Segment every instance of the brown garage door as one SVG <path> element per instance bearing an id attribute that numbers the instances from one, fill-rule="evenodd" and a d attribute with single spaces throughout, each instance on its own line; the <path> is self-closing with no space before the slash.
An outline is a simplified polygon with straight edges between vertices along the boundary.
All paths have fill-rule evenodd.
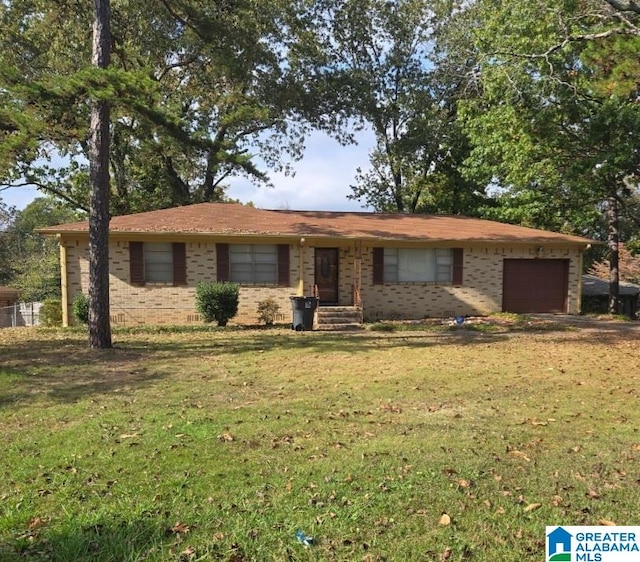
<path id="1" fill-rule="evenodd" d="M 569 260 L 555 259 L 505 259 L 504 263 L 503 282 L 503 311 L 519 313 L 565 313 L 567 309 L 568 280 Z"/>

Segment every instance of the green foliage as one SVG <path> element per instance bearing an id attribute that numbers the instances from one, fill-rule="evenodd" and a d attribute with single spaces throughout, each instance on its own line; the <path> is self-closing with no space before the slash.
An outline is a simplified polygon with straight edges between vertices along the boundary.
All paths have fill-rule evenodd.
<path id="1" fill-rule="evenodd" d="M 72 304 L 72 311 L 74 318 L 76 322 L 82 324 L 87 325 L 89 321 L 89 300 L 87 296 L 79 292 L 74 298 Z"/>
<path id="2" fill-rule="evenodd" d="M 398 326 L 391 323 L 385 322 L 374 322 L 365 328 L 371 331 L 384 332 L 393 332 L 398 330 Z"/>
<path id="3" fill-rule="evenodd" d="M 26 301 L 41 301 L 50 297 L 60 297 L 61 278 L 58 241 L 50 237 L 44 237 L 35 231 L 39 228 L 69 222 L 79 219 L 79 215 L 62 206 L 51 197 L 39 197 L 22 210 L 11 209 L 6 212 L 2 221 L 4 230 L 0 232 L 0 275 L 3 283 L 10 283 L 21 291 L 22 299 Z"/>
<path id="4" fill-rule="evenodd" d="M 393 2 L 383 0 L 310 2 L 300 18 L 305 19 L 314 48 L 301 53 L 295 50 L 298 63 L 303 62 L 310 81 L 314 81 L 319 66 L 337 93 L 333 100 L 334 107 L 346 108 L 358 126 L 370 128 L 377 142 L 370 156 L 370 168 L 358 170 L 350 197 L 378 211 L 389 212 L 409 212 L 472 213 L 482 197 L 482 188 L 461 177 L 458 168 L 469 148 L 456 122 L 457 72 L 436 72 L 433 67 L 446 57 L 436 52 L 434 46 L 438 27 L 448 20 L 449 15 L 439 2 L 425 2 L 421 0 L 400 0 Z"/>
<path id="5" fill-rule="evenodd" d="M 47 298 L 42 303 L 39 314 L 40 324 L 46 327 L 54 327 L 62 325 L 62 301 L 58 298 Z"/>
<path id="6" fill-rule="evenodd" d="M 78 208 L 88 209 L 88 162 L 87 143 L 90 101 L 108 101 L 112 108 L 111 164 L 112 178 L 112 213 L 117 214 L 224 199 L 227 178 L 241 175 L 261 184 L 269 182 L 266 172 L 254 161 L 258 155 L 267 168 L 282 169 L 301 155 L 303 137 L 312 123 L 327 130 L 335 130 L 338 111 L 325 116 L 311 87 L 283 57 L 293 45 L 304 45 L 295 4 L 284 0 L 241 0 L 230 3 L 212 3 L 195 0 L 173 3 L 136 0 L 124 4 L 115 2 L 111 12 L 112 60 L 108 69 L 91 68 L 91 44 L 87 31 L 92 25 L 90 9 L 79 11 L 72 3 L 18 0 L 0 5 L 0 102 L 0 178 L 24 179 L 56 194 Z"/>
<path id="7" fill-rule="evenodd" d="M 257 312 L 259 320 L 263 322 L 268 326 L 273 325 L 277 314 L 280 309 L 280 306 L 273 297 L 268 297 L 258 303 Z"/>
<path id="8" fill-rule="evenodd" d="M 603 211 L 612 199 L 620 200 L 621 214 L 630 208 L 627 203 L 637 189 L 640 155 L 636 149 L 640 140 L 640 110 L 635 89 L 620 77 L 637 67 L 637 38 L 606 34 L 621 22 L 607 7 L 567 2 L 560 13 L 553 2 L 532 3 L 518 0 L 498 7 L 488 0 L 476 3 L 469 11 L 473 16 L 465 20 L 468 42 L 462 49 L 473 52 L 478 76 L 481 82 L 480 96 L 466 98 L 459 115 L 473 148 L 465 163 L 465 176 L 490 184 L 495 204 L 482 209 L 489 217 L 605 239 L 611 234 L 611 215 L 604 220 Z M 620 234 L 629 238 L 638 226 L 636 219 L 635 227 Z M 576 40 L 580 36 L 591 40 Z"/>
<path id="9" fill-rule="evenodd" d="M 199 284 L 196 289 L 196 307 L 207 323 L 216 321 L 218 326 L 224 326 L 237 314 L 239 303 L 239 284 L 228 282 L 204 282 Z"/>

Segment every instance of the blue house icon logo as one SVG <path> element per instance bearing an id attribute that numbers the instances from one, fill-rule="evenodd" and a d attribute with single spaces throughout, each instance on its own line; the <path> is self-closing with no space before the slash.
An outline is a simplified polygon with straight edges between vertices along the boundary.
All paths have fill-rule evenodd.
<path id="1" fill-rule="evenodd" d="M 571 562 L 571 543 L 572 535 L 562 527 L 558 527 L 547 535 L 548 555 L 547 562 Z"/>

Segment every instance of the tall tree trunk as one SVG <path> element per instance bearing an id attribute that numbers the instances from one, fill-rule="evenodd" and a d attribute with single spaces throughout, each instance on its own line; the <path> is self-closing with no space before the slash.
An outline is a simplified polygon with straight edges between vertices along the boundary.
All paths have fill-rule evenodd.
<path id="1" fill-rule="evenodd" d="M 609 307 L 609 313 L 614 314 L 619 314 L 619 214 L 618 201 L 615 195 L 608 198 L 607 211 L 608 241 L 610 272 Z"/>
<path id="2" fill-rule="evenodd" d="M 108 102 L 94 99 L 91 112 L 90 170 L 89 259 L 89 347 L 102 349 L 112 347 L 109 299 L 109 253 L 108 248 L 109 226 L 109 145 L 110 107 Z M 94 15 L 92 64 L 99 68 L 107 68 L 110 61 L 110 17 L 109 0 L 94 0 Z"/>

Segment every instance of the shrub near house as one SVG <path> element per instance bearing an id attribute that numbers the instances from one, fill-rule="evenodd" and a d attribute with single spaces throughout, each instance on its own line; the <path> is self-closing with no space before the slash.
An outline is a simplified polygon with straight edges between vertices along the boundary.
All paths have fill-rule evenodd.
<path id="1" fill-rule="evenodd" d="M 196 291 L 197 309 L 203 317 L 204 321 L 208 323 L 216 321 L 218 326 L 226 326 L 229 320 L 237 314 L 239 302 L 239 285 L 229 282 L 216 282 L 214 283 L 200 283 L 197 287 Z"/>

